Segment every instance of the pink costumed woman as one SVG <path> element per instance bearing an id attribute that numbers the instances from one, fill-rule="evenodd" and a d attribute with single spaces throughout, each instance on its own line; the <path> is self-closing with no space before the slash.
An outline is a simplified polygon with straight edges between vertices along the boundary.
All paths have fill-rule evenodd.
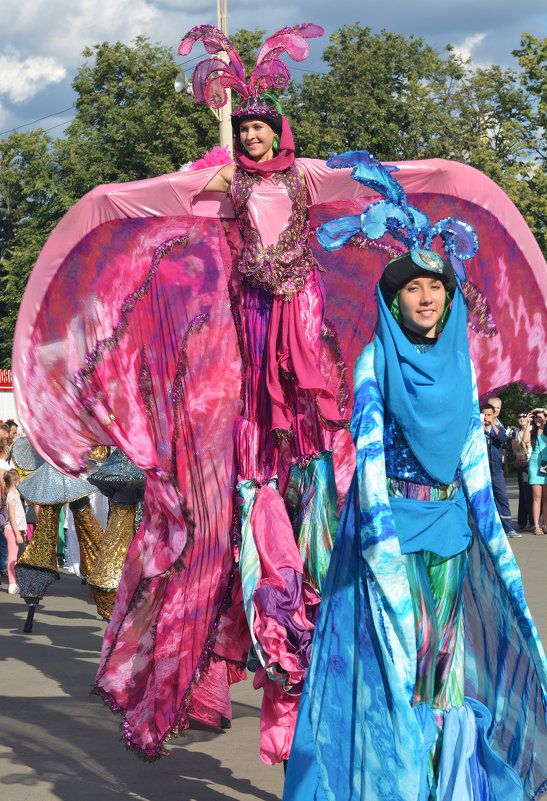
<path id="1" fill-rule="evenodd" d="M 229 39 L 213 26 L 197 26 L 185 36 L 178 52 L 185 56 L 200 39 L 210 54 L 226 52 L 230 63 L 213 56 L 197 64 L 193 80 L 195 99 L 218 109 L 227 102 L 226 87 L 239 92 L 244 103 L 232 114 L 237 164 L 195 168 L 142 181 L 96 187 L 68 212 L 45 245 L 27 288 L 16 335 L 16 351 L 28 367 L 17 388 L 21 417 L 36 447 L 65 471 L 79 474 L 96 443 L 116 445 L 148 476 L 143 523 L 129 549 L 111 622 L 105 635 L 95 691 L 124 718 L 124 742 L 147 759 L 162 755 L 165 742 L 193 719 L 226 727 L 231 716 L 229 684 L 243 677 L 245 666 L 255 671 L 255 686 L 263 688 L 261 759 L 272 765 L 288 759 L 302 687 L 309 661 L 314 621 L 338 523 L 339 501 L 349 486 L 354 453 L 347 427 L 348 387 L 336 329 L 323 319 L 325 300 L 319 265 L 311 251 L 308 208 L 333 200 L 360 197 L 366 190 L 350 178 L 350 171 L 333 171 L 316 159 L 295 160 L 293 136 L 275 100 L 263 90 L 284 88 L 291 78 L 281 54 L 303 61 L 309 52 L 308 38 L 323 35 L 320 26 L 303 24 L 279 31 L 264 42 L 248 84 L 242 62 Z M 48 442 L 62 419 L 67 449 L 55 453 Z M 45 400 L 38 415 L 27 401 L 31 388 Z M 360 333 L 351 325 L 350 336 L 359 348 Z M 339 301 L 346 318 L 347 299 Z"/>
<path id="2" fill-rule="evenodd" d="M 179 53 L 187 54 L 196 40 L 202 38 L 208 50 L 223 46 L 230 57 L 232 74 L 227 67 L 215 78 L 219 65 L 215 58 L 199 63 L 194 75 L 195 99 L 215 105 L 219 85 L 229 85 L 245 98 L 232 115 L 236 164 L 223 167 L 204 187 L 204 191 L 224 193 L 230 198 L 243 242 L 236 259 L 232 296 L 235 303 L 243 366 L 243 408 L 234 425 L 234 445 L 237 479 L 236 492 L 239 511 L 239 562 L 244 606 L 252 642 L 247 666 L 256 671 L 254 685 L 263 688 L 261 727 L 261 758 L 270 765 L 288 759 L 300 696 L 309 660 L 314 621 L 338 523 L 339 508 L 332 453 L 334 432 L 349 425 L 320 369 L 320 342 L 325 302 L 319 264 L 310 251 L 307 206 L 309 201 L 306 168 L 295 161 L 293 135 L 275 97 L 259 90 L 263 85 L 275 87 L 278 74 L 287 67 L 274 57 L 263 58 L 289 37 L 293 46 L 289 53 L 300 61 L 309 51 L 304 38 L 322 34 L 318 26 L 308 25 L 279 32 L 266 42 L 247 88 L 241 63 L 231 43 L 214 30 L 199 26 L 184 37 Z"/>

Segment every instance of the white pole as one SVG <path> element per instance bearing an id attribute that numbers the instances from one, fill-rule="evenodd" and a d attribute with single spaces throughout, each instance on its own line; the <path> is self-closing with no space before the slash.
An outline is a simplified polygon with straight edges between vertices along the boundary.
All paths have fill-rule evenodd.
<path id="1" fill-rule="evenodd" d="M 230 117 L 231 113 L 231 90 L 227 88 L 227 102 L 223 107 L 218 110 L 220 147 L 228 147 L 233 159 L 233 137 Z M 227 0 L 217 0 L 217 27 L 227 36 L 228 32 L 227 15 Z M 218 54 L 222 58 L 222 54 Z"/>

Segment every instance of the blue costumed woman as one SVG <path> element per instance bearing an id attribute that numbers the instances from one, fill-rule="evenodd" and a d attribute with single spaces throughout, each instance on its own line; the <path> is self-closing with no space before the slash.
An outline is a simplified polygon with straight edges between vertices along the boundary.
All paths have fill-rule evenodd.
<path id="1" fill-rule="evenodd" d="M 479 414 L 477 387 L 469 354 L 462 260 L 472 257 L 477 245 L 472 226 L 450 218 L 432 226 L 426 215 L 408 205 L 400 184 L 369 154 L 346 154 L 331 161 L 331 166 L 355 165 L 354 177 L 385 195 L 359 215 L 327 223 L 318 233 L 324 247 L 335 250 L 359 230 L 374 239 L 388 233 L 404 243 L 409 251 L 388 263 L 377 287 L 378 321 L 373 342 L 365 348 L 355 367 L 355 400 L 351 427 L 357 454 L 356 472 L 344 511 L 328 574 L 286 778 L 284 801 L 513 801 L 540 797 L 547 777 L 547 661 L 523 595 L 522 581 L 495 508 Z M 429 249 L 434 236 L 441 235 L 449 261 Z"/>

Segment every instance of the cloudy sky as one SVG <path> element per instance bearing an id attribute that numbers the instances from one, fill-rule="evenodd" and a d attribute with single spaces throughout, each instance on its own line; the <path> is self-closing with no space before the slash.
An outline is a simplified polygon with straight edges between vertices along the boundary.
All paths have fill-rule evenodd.
<path id="1" fill-rule="evenodd" d="M 0 4 L 0 134 L 6 136 L 12 128 L 23 126 L 22 131 L 41 126 L 61 136 L 64 125 L 73 117 L 71 81 L 82 60 L 81 52 L 84 47 L 105 41 L 131 42 L 137 35 L 147 35 L 152 41 L 176 48 L 183 34 L 192 26 L 201 23 L 216 23 L 216 5 L 210 0 L 3 0 Z M 258 5 L 254 0 L 228 0 L 229 30 L 263 28 L 270 34 L 279 28 L 304 21 L 318 23 L 326 29 L 325 38 L 311 41 L 312 56 L 306 63 L 311 70 L 322 70 L 321 52 L 332 32 L 343 25 L 358 21 L 360 25 L 423 37 L 432 47 L 443 48 L 448 42 L 479 65 L 498 64 L 509 67 L 514 61 L 510 52 L 519 45 L 521 32 L 527 31 L 539 38 L 547 37 L 547 16 L 545 0 L 431 0 L 337 0 L 296 0 Z"/>

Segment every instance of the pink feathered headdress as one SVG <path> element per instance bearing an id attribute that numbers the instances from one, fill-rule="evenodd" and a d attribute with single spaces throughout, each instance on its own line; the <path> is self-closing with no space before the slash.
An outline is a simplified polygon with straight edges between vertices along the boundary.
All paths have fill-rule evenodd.
<path id="1" fill-rule="evenodd" d="M 218 57 L 208 58 L 198 63 L 193 73 L 193 90 L 196 101 L 217 109 L 225 105 L 227 101 L 227 88 L 240 94 L 243 100 L 253 97 L 259 97 L 261 93 L 270 89 L 281 90 L 287 86 L 291 77 L 288 67 L 279 57 L 286 52 L 294 61 L 304 61 L 309 53 L 309 46 L 306 39 L 322 36 L 325 30 L 320 26 L 309 23 L 302 23 L 298 25 L 281 29 L 266 40 L 260 51 L 248 84 L 243 63 L 232 42 L 216 27 L 208 25 L 196 26 L 185 35 L 178 50 L 179 55 L 185 56 L 190 53 L 195 42 L 201 39 L 208 53 L 215 54 L 223 51 L 227 53 L 229 64 Z"/>

